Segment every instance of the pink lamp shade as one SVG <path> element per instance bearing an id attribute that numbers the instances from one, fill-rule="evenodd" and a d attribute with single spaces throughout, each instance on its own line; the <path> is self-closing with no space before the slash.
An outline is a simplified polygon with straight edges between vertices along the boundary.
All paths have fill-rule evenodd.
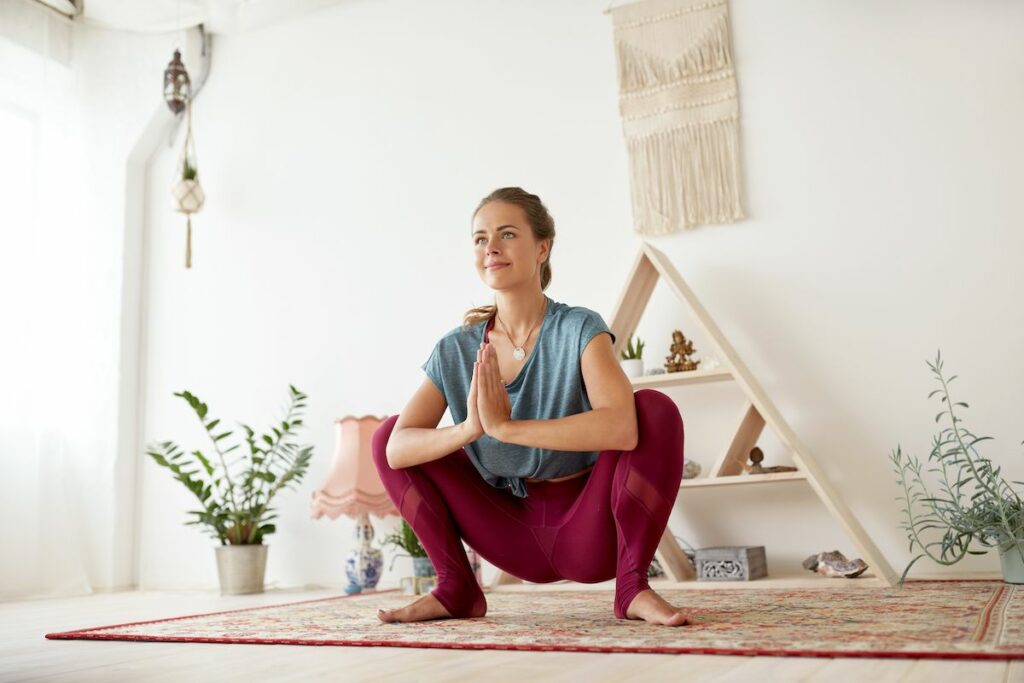
<path id="1" fill-rule="evenodd" d="M 375 431 L 385 419 L 369 415 L 357 418 L 350 415 L 336 420 L 336 449 L 326 480 L 321 488 L 312 494 L 311 518 L 319 518 L 324 515 L 334 519 L 343 514 L 355 518 L 370 513 L 383 517 L 398 514 L 379 477 L 372 455 L 372 438 Z"/>

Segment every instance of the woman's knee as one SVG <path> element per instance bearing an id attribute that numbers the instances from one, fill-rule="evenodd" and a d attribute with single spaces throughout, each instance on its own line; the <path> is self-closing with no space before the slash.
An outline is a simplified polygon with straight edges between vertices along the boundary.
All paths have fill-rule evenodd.
<path id="1" fill-rule="evenodd" d="M 637 462 L 636 466 L 653 467 L 658 470 L 657 479 L 663 479 L 666 486 L 677 485 L 682 476 L 682 469 L 684 458 L 684 432 L 682 418 L 678 407 L 672 399 L 664 393 L 648 389 L 641 389 L 635 393 L 640 441 L 634 452 L 641 451 L 670 452 L 673 457 L 655 458 L 651 461 Z"/>
<path id="2" fill-rule="evenodd" d="M 681 431 L 683 424 L 682 417 L 677 405 L 670 397 L 662 392 L 651 389 L 640 389 L 634 393 L 635 404 L 637 412 L 638 422 L 651 424 L 663 428 L 677 422 Z"/>
<path id="3" fill-rule="evenodd" d="M 386 447 L 398 418 L 397 413 L 383 421 L 374 432 L 372 438 L 372 455 L 378 470 L 384 467 L 391 468 L 387 460 Z"/>

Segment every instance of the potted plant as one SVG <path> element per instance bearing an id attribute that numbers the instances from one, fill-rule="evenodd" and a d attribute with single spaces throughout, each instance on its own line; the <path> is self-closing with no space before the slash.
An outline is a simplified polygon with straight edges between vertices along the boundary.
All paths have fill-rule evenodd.
<path id="1" fill-rule="evenodd" d="M 413 562 L 414 576 L 419 577 L 437 576 L 434 568 L 421 545 L 414 531 L 404 518 L 398 528 L 393 532 L 382 539 L 382 545 L 394 545 L 404 550 L 407 556 L 412 558 Z M 394 560 L 403 555 L 399 553 L 392 558 L 390 566 L 394 565 Z"/>
<path id="2" fill-rule="evenodd" d="M 907 530 L 911 551 L 915 546 L 922 552 L 911 560 L 900 579 L 902 585 L 912 565 L 925 555 L 941 565 L 952 565 L 968 554 L 985 554 L 988 550 L 971 550 L 973 541 L 985 548 L 998 547 L 1004 581 L 1008 583 L 1024 583 L 1024 503 L 1016 490 L 1000 476 L 1000 468 L 978 453 L 975 444 L 992 438 L 976 436 L 963 426 L 957 408 L 968 408 L 968 403 L 952 401 L 948 387 L 956 377 L 944 379 L 940 350 L 934 363 L 927 363 L 941 386 L 928 395 L 940 394 L 943 410 L 936 415 L 937 424 L 944 415 L 949 425 L 933 437 L 932 449 L 928 457 L 933 465 L 929 471 L 942 477 L 939 491 L 933 494 L 923 478 L 921 461 L 909 455 L 904 456 L 899 446 L 890 456 L 898 477 L 897 483 L 903 488 L 904 513 L 909 521 L 901 527 Z M 926 540 L 925 535 L 931 536 L 941 534 L 939 540 Z M 915 504 L 924 509 L 920 515 L 915 514 Z"/>
<path id="3" fill-rule="evenodd" d="M 172 194 L 175 204 L 175 210 L 188 214 L 199 212 L 205 201 L 205 194 L 198 179 L 198 172 L 197 168 L 186 155 L 182 163 L 181 177 L 172 187 Z"/>
<path id="4" fill-rule="evenodd" d="M 644 342 L 637 337 L 636 344 L 633 343 L 633 336 L 630 335 L 625 349 L 620 352 L 622 359 L 620 363 L 627 377 L 632 378 L 643 376 L 643 366 L 642 355 L 644 346 Z"/>
<path id="5" fill-rule="evenodd" d="M 271 427 L 273 434 L 256 435 L 249 426 L 239 423 L 245 430 L 249 453 L 243 456 L 228 456 L 240 443 L 222 450 L 221 441 L 234 433 L 230 431 L 214 434 L 220 419 L 206 420 L 208 407 L 189 391 L 175 392 L 192 407 L 210 438 L 216 456 L 209 458 L 198 449 L 185 454 L 171 440 L 152 445 L 147 453 L 160 465 L 169 469 L 201 502 L 203 509 L 188 511 L 197 517 L 185 525 L 206 525 L 206 531 L 221 542 L 216 551 L 221 594 L 262 593 L 267 551 L 262 538 L 277 531 L 275 525 L 268 521 L 278 516 L 268 504 L 276 493 L 303 478 L 312 456 L 313 446 L 299 447 L 289 439 L 295 435 L 293 429 L 303 424 L 299 416 L 307 396 L 290 384 L 291 404 L 281 425 Z M 206 477 L 195 477 L 202 472 Z"/>

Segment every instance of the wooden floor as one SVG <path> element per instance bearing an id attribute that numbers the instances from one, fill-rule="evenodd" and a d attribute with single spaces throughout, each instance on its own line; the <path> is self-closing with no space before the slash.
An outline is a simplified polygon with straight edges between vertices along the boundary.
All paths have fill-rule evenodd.
<path id="1" fill-rule="evenodd" d="M 1024 681 L 1024 662 L 891 659 L 811 658 L 691 655 L 501 651 L 497 650 L 466 652 L 448 649 L 183 643 L 46 640 L 44 633 L 326 597 L 340 593 L 336 590 L 269 589 L 258 595 L 222 596 L 213 592 L 121 592 L 62 599 L 7 602 L 0 604 L 0 681 L 125 681 L 140 682 L 161 681 L 247 681 L 274 682 L 315 680 L 392 682 L 443 681 L 504 681 L 525 682 L 554 681 L 597 683 L 603 681 L 725 681 L 765 683 L 769 681 L 869 681 L 876 683 L 903 681 L 974 683 Z"/>

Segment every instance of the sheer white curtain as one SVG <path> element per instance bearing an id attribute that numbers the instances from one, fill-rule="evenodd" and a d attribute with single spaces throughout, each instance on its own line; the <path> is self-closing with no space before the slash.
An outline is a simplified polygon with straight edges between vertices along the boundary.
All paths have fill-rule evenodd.
<path id="1" fill-rule="evenodd" d="M 110 538 L 113 474 L 116 457 L 116 336 L 119 300 L 109 227 L 91 222 L 90 174 L 99 171 L 90 161 L 89 132 L 83 123 L 81 81 L 59 55 L 70 55 L 70 45 L 53 45 L 71 34 L 45 29 L 48 20 L 24 12 L 16 3 L 0 4 L 0 320 L 0 521 L 0 600 L 87 594 L 109 577 L 112 545 Z"/>

